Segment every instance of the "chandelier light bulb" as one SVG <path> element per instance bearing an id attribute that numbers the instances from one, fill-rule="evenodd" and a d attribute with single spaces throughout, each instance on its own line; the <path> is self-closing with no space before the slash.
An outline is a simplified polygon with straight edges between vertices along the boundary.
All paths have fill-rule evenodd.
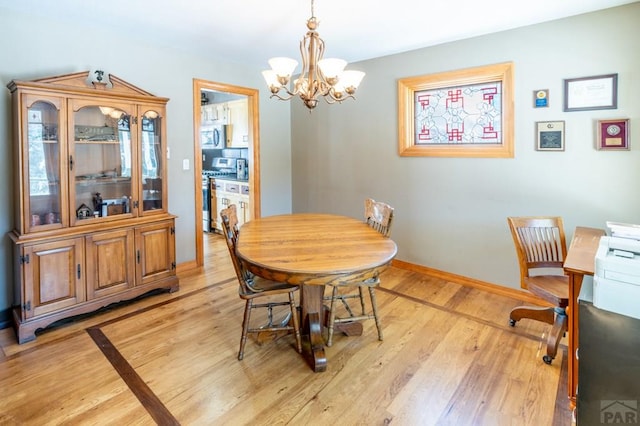
<path id="1" fill-rule="evenodd" d="M 323 59 L 318 62 L 318 65 L 325 78 L 330 79 L 334 79 L 338 78 L 343 71 L 347 63 L 346 61 L 341 59 L 335 58 L 326 58 L 328 59 Z"/>
<path id="2" fill-rule="evenodd" d="M 276 72 L 271 69 L 269 70 L 264 70 L 263 69 L 262 74 L 268 86 L 271 89 L 272 93 L 274 89 L 278 92 L 280 85 Z"/>
<path id="3" fill-rule="evenodd" d="M 340 81 L 341 85 L 345 88 L 348 93 L 352 94 L 358 87 L 365 75 L 365 73 L 361 71 L 351 70 L 347 70 L 342 73 L 340 77 Z"/>
<path id="4" fill-rule="evenodd" d="M 283 77 L 290 78 L 298 64 L 296 60 L 290 58 L 282 57 L 277 57 L 275 58 L 271 58 L 268 62 L 272 69 L 278 77 Z"/>

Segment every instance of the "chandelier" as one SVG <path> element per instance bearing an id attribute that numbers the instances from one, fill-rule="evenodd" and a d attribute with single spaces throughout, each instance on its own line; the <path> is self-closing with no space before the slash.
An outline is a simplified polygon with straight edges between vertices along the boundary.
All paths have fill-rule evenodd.
<path id="1" fill-rule="evenodd" d="M 324 42 L 316 31 L 319 25 L 314 13 L 314 0 L 311 0 L 311 16 L 307 22 L 308 31 L 300 43 L 300 50 L 302 58 L 302 69 L 300 75 L 293 83 L 293 90 L 290 90 L 289 85 L 291 77 L 298 64 L 296 60 L 284 57 L 271 58 L 268 62 L 272 69 L 262 72 L 271 92 L 271 97 L 275 97 L 281 100 L 288 100 L 298 95 L 309 110 L 313 110 L 317 105 L 320 95 L 330 104 L 352 98 L 365 73 L 360 71 L 344 70 L 347 62 L 341 59 L 333 58 L 323 59 L 325 47 Z"/>

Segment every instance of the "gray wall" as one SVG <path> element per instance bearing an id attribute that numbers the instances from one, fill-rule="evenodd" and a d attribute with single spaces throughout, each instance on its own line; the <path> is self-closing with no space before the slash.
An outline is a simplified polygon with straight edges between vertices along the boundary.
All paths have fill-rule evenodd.
<path id="1" fill-rule="evenodd" d="M 10 94 L 5 86 L 13 79 L 34 79 L 94 69 L 102 69 L 156 95 L 170 98 L 167 109 L 167 133 L 171 156 L 168 161 L 169 211 L 179 217 L 176 224 L 177 263 L 195 259 L 195 206 L 192 94 L 193 78 L 197 78 L 259 89 L 261 93 L 260 99 L 262 211 L 264 215 L 291 212 L 290 103 L 270 101 L 262 92 L 265 84 L 259 70 L 244 66 L 164 48 L 160 45 L 149 44 L 134 35 L 123 34 L 94 25 L 89 26 L 76 22 L 55 22 L 35 15 L 29 16 L 0 8 L 0 107 L 0 218 L 0 234 L 4 237 L 0 246 L 0 312 L 9 307 L 13 300 L 11 264 L 11 246 L 6 233 L 13 229 L 12 180 L 18 171 L 13 166 L 12 156 Z M 182 159 L 189 159 L 192 168 L 187 171 L 182 170 Z"/>
<path id="2" fill-rule="evenodd" d="M 100 68 L 158 96 L 169 97 L 168 111 L 169 175 L 169 211 L 178 215 L 176 240 L 179 263 L 195 258 L 194 187 L 193 170 L 182 171 L 182 160 L 187 157 L 193 165 L 192 78 L 199 78 L 260 89 L 262 214 L 268 215 L 293 211 L 327 211 L 361 217 L 363 199 L 369 196 L 392 203 L 398 209 L 392 236 L 399 245 L 398 259 L 507 286 L 517 287 L 517 265 L 505 219 L 507 215 L 562 214 L 569 236 L 576 225 L 603 227 L 606 219 L 639 223 L 640 199 L 634 186 L 640 181 L 637 121 L 640 109 L 640 59 L 634 41 L 640 39 L 640 3 L 611 10 L 353 64 L 367 72 L 356 101 L 332 106 L 322 104 L 310 115 L 298 101 L 282 102 L 267 99 L 259 69 L 180 52 L 111 30 L 75 22 L 53 22 L 45 18 L 20 14 L 0 7 L 0 85 L 5 86 L 11 79 L 30 79 Z M 515 62 L 516 157 L 512 159 L 399 158 L 397 154 L 396 79 L 506 61 Z M 562 113 L 562 79 L 615 72 L 619 74 L 619 109 L 590 112 Z M 0 96 L 0 183 L 0 235 L 9 232 L 13 225 L 11 183 L 15 172 L 11 158 L 9 91 Z M 623 117 L 631 118 L 631 152 L 600 152 L 594 150 L 594 120 Z M 566 120 L 567 131 L 566 152 L 535 152 L 534 147 L 534 121 Z M 0 245 L 0 312 L 12 304 L 10 243 L 6 236 Z M 533 89 L 550 88 L 551 108 L 534 110 L 531 106 Z"/>
<path id="3" fill-rule="evenodd" d="M 640 59 L 637 43 L 640 38 L 640 2 L 627 6 L 352 64 L 367 73 L 355 100 L 332 106 L 321 103 L 311 115 L 298 101 L 292 108 L 293 211 L 324 211 L 361 217 L 364 197 L 371 197 L 391 203 L 397 210 L 392 236 L 399 246 L 397 259 L 509 287 L 519 287 L 517 261 L 505 217 L 512 215 L 559 215 L 563 217 L 569 240 L 578 225 L 604 228 L 606 220 L 640 223 L 640 120 Z M 513 61 L 515 68 L 515 159 L 400 157 L 397 153 L 397 79 L 504 62 Z M 619 73 L 618 109 L 578 112 L 563 112 L 563 79 L 596 75 Z M 595 119 L 631 118 L 630 152 L 595 151 Z M 534 149 L 535 121 L 566 121 L 566 150 L 562 152 L 539 152 Z M 537 89 L 550 89 L 550 108 L 533 109 L 533 91 Z"/>

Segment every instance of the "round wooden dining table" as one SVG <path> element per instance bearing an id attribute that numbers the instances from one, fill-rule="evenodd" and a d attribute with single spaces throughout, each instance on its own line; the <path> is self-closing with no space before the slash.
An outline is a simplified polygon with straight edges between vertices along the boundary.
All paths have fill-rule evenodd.
<path id="1" fill-rule="evenodd" d="M 365 280 L 377 276 L 388 267 L 398 250 L 394 241 L 372 229 L 363 221 L 344 216 L 329 214 L 301 213 L 270 216 L 251 220 L 242 226 L 238 237 L 236 253 L 252 273 L 267 279 L 299 285 L 301 290 L 300 306 L 302 333 L 309 338 L 309 346 L 305 345 L 306 358 L 315 372 L 325 371 L 327 366 L 322 333 L 322 322 L 324 286 Z"/>

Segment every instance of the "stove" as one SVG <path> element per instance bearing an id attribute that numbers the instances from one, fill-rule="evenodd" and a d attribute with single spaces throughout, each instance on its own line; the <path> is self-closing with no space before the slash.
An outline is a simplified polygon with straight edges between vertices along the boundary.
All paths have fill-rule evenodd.
<path id="1" fill-rule="evenodd" d="M 209 186 L 209 179 L 217 177 L 221 178 L 226 177 L 231 177 L 236 178 L 236 170 L 228 169 L 223 169 L 221 170 L 202 170 L 202 184 L 203 188 Z"/>
<path id="2" fill-rule="evenodd" d="M 216 216 L 216 206 L 212 205 L 211 196 L 215 194 L 215 190 L 216 186 L 210 184 L 210 178 L 218 178 L 231 177 L 236 178 L 237 171 L 235 169 L 227 168 L 220 168 L 222 169 L 210 170 L 203 170 L 202 173 L 203 208 L 203 228 L 205 232 L 214 232 L 215 230 L 212 219 Z"/>
<path id="3" fill-rule="evenodd" d="M 228 177 L 236 174 L 236 170 L 234 169 L 221 169 L 217 170 L 206 170 L 202 172 L 203 179 L 206 179 L 210 177 Z"/>
<path id="4" fill-rule="evenodd" d="M 209 170 L 203 170 L 202 174 L 203 178 L 203 183 L 211 177 L 236 177 L 237 173 L 237 169 L 236 164 L 237 158 L 214 157 Z"/>

